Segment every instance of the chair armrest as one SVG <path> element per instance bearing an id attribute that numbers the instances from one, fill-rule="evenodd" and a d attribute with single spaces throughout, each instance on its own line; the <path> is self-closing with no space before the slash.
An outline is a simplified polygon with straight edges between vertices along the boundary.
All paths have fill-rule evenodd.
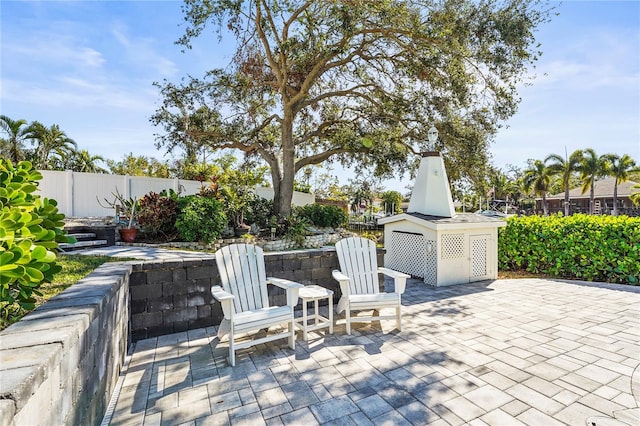
<path id="1" fill-rule="evenodd" d="M 232 305 L 234 297 L 231 293 L 226 292 L 222 287 L 218 286 L 212 286 L 211 289 L 212 296 L 221 303 L 223 311 L 224 317 L 227 319 L 231 319 L 233 316 L 233 307 Z"/>
<path id="2" fill-rule="evenodd" d="M 293 307 L 297 306 L 298 300 L 298 294 L 300 288 L 305 287 L 302 284 L 285 279 L 272 277 L 267 277 L 267 284 L 271 284 L 279 287 L 286 290 L 287 300 L 287 305 Z"/>
<path id="3" fill-rule="evenodd" d="M 383 274 L 394 279 L 394 283 L 395 293 L 402 294 L 404 293 L 406 286 L 406 282 L 407 278 L 410 278 L 410 275 L 382 267 L 378 267 L 378 272 Z"/>
<path id="4" fill-rule="evenodd" d="M 218 286 L 212 286 L 211 289 L 212 296 L 217 300 L 221 302 L 227 300 L 233 300 L 234 296 L 230 293 L 226 292 L 222 287 Z"/>
<path id="5" fill-rule="evenodd" d="M 267 284 L 271 284 L 277 286 L 286 290 L 286 289 L 291 288 L 301 288 L 305 286 L 301 284 L 290 280 L 280 278 L 272 277 L 267 277 Z"/>
<path id="6" fill-rule="evenodd" d="M 350 292 L 349 291 L 349 286 L 350 278 L 338 270 L 333 270 L 332 273 L 333 278 L 338 281 L 343 295 L 348 297 Z"/>

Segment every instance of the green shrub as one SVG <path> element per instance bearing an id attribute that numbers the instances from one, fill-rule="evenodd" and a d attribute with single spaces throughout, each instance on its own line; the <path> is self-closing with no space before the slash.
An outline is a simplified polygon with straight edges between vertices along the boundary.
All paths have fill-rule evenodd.
<path id="1" fill-rule="evenodd" d="M 306 219 L 313 225 L 320 227 L 330 227 L 335 228 L 340 227 L 346 224 L 348 219 L 348 215 L 344 211 L 337 207 L 333 206 L 325 206 L 317 204 L 311 204 L 302 206 L 295 209 L 295 215 Z"/>
<path id="2" fill-rule="evenodd" d="M 271 222 L 271 218 L 274 214 L 274 209 L 273 200 L 266 199 L 254 194 L 249 202 L 247 208 L 245 215 L 245 220 L 247 224 L 256 224 L 262 229 L 270 227 Z"/>
<path id="3" fill-rule="evenodd" d="M 600 216 L 576 215 L 565 217 L 556 215 L 547 217 L 534 216 L 509 218 L 506 227 L 499 230 L 499 268 L 505 270 L 514 270 L 523 269 L 533 273 L 542 273 L 559 277 L 584 280 L 634 284 L 640 284 L 640 218 L 632 218 L 624 216 Z"/>
<path id="4" fill-rule="evenodd" d="M 161 236 L 167 241 L 173 239 L 177 233 L 175 223 L 178 216 L 178 201 L 174 198 L 165 196 L 151 191 L 139 200 L 139 213 L 137 213 L 138 222 L 145 232 L 149 232 L 154 238 Z"/>
<path id="5" fill-rule="evenodd" d="M 303 247 L 305 239 L 304 237 L 309 234 L 307 229 L 310 224 L 308 219 L 302 216 L 295 215 L 291 215 L 281 221 L 284 228 L 284 235 L 289 239 L 295 242 L 298 247 Z"/>
<path id="6" fill-rule="evenodd" d="M 61 268 L 57 265 L 55 252 L 60 242 L 72 242 L 72 239 L 64 235 L 64 215 L 58 212 L 56 201 L 33 195 L 42 176 L 28 161 L 21 162 L 14 166 L 9 160 L 0 158 L 0 230 L 0 314 L 5 318 L 18 314 L 21 309 L 33 309 L 35 302 L 34 295 L 41 295 L 38 289 L 44 283 L 49 283 Z"/>
<path id="7" fill-rule="evenodd" d="M 176 228 L 184 240 L 194 242 L 198 241 L 209 242 L 219 238 L 222 232 L 226 229 L 227 223 L 227 217 L 224 212 L 222 203 L 214 198 L 195 195 L 191 195 L 179 199 L 179 206 L 180 212 L 175 223 Z"/>

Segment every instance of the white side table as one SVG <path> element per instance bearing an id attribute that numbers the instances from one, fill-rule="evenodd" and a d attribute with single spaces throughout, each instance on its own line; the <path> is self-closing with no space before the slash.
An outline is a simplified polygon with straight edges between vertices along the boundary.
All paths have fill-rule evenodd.
<path id="1" fill-rule="evenodd" d="M 333 291 L 327 289 L 317 285 L 309 285 L 299 289 L 299 297 L 303 303 L 303 317 L 296 320 L 296 326 L 300 328 L 303 332 L 303 337 L 304 341 L 308 341 L 308 332 L 328 327 L 330 334 L 333 334 Z M 323 299 L 328 299 L 329 318 L 319 315 L 319 301 Z M 309 318 L 307 308 L 307 303 L 314 301 L 314 314 Z M 309 325 L 310 318 L 314 322 Z"/>

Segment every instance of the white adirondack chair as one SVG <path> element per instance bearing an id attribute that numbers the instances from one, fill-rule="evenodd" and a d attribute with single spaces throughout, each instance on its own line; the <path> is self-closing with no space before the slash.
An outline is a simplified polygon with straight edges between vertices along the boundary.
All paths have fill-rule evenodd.
<path id="1" fill-rule="evenodd" d="M 294 308 L 298 300 L 298 291 L 303 285 L 284 279 L 266 277 L 263 250 L 259 247 L 247 244 L 233 244 L 222 248 L 215 253 L 216 261 L 221 278 L 222 286 L 213 286 L 211 290 L 213 297 L 222 303 L 224 318 L 219 328 L 218 336 L 221 340 L 224 335 L 229 334 L 229 362 L 231 366 L 235 366 L 235 350 L 283 338 L 289 338 L 289 348 L 295 349 Z M 235 343 L 236 336 L 241 333 L 249 333 L 278 325 L 288 325 L 287 331 L 256 339 Z M 287 300 L 287 306 L 269 306 L 267 290 L 267 284 L 273 284 L 286 290 Z"/>
<path id="2" fill-rule="evenodd" d="M 376 320 L 396 319 L 396 327 L 401 331 L 401 295 L 405 289 L 407 279 L 409 275 L 386 268 L 377 267 L 377 259 L 375 243 L 367 238 L 352 237 L 340 240 L 335 244 L 341 271 L 334 270 L 332 274 L 334 279 L 338 281 L 343 294 L 338 303 L 338 313 L 345 311 L 347 334 L 351 334 L 351 322 L 368 322 Z M 379 285 L 378 272 L 394 278 L 395 289 L 394 293 L 379 292 Z M 379 310 L 383 308 L 395 308 L 395 315 L 365 316 L 353 316 L 352 311 L 373 310 Z"/>

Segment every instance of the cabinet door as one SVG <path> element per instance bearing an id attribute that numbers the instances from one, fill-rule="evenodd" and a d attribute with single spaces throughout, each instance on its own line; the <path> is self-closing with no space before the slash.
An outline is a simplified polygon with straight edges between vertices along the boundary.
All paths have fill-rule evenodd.
<path id="1" fill-rule="evenodd" d="M 469 281 L 471 282 L 489 279 L 491 274 L 489 268 L 489 251 L 490 235 L 469 235 L 470 242 L 469 246 L 470 252 L 470 268 Z"/>

